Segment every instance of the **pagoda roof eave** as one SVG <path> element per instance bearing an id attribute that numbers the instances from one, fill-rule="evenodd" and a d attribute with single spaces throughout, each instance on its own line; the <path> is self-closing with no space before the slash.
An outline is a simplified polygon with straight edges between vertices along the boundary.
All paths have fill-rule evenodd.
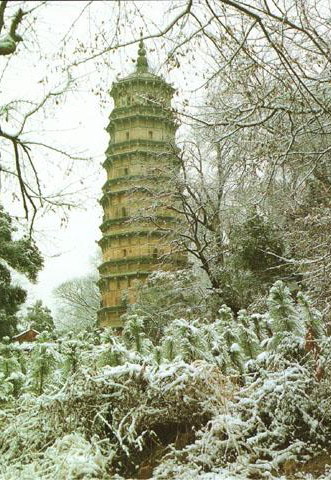
<path id="1" fill-rule="evenodd" d="M 97 243 L 101 246 L 111 240 L 120 238 L 131 237 L 143 236 L 150 237 L 163 237 L 167 235 L 163 230 L 159 230 L 155 229 L 151 230 L 150 228 L 146 226 L 146 230 L 141 230 L 135 231 L 137 230 L 116 233 L 103 235 L 102 237 Z"/>
<path id="2" fill-rule="evenodd" d="M 134 72 L 134 73 L 124 78 L 114 82 L 110 90 L 110 94 L 115 93 L 117 89 L 127 85 L 129 83 L 155 83 L 160 84 L 167 89 L 172 92 L 176 90 L 173 86 L 169 84 L 161 77 L 156 75 L 149 72 L 143 73 Z"/>

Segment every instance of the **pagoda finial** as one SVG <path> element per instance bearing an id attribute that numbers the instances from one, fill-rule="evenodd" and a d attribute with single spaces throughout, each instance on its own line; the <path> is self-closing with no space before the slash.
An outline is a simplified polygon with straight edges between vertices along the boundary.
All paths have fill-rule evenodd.
<path id="1" fill-rule="evenodd" d="M 148 72 L 148 63 L 146 55 L 146 51 L 143 40 L 142 39 L 143 33 L 142 29 L 140 33 L 141 38 L 139 44 L 138 55 L 136 72 L 141 73 Z"/>

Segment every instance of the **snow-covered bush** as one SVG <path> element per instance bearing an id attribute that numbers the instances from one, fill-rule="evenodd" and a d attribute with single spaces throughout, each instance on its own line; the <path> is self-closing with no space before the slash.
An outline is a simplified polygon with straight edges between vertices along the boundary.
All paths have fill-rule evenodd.
<path id="1" fill-rule="evenodd" d="M 329 445 L 331 418 L 330 398 L 331 394 L 331 342 L 324 332 L 321 315 L 313 309 L 308 299 L 300 293 L 296 304 L 285 285 L 278 281 L 270 291 L 267 313 L 252 315 L 243 310 L 235 317 L 225 305 L 219 311 L 219 318 L 213 322 L 195 317 L 174 319 L 163 325 L 157 341 L 148 335 L 144 319 L 136 313 L 128 317 L 122 336 L 114 336 L 110 330 L 88 338 L 68 337 L 55 342 L 37 342 L 22 354 L 20 346 L 5 345 L 2 350 L 2 402 L 5 407 L 0 418 L 0 465 L 5 473 L 1 480 L 9 478 L 44 479 L 59 478 L 127 478 L 184 479 L 214 479 L 281 478 L 282 465 L 291 462 L 303 462 L 312 454 Z"/>
<path id="2" fill-rule="evenodd" d="M 329 444 L 331 433 L 331 410 L 329 406 L 330 390 L 330 380 L 319 382 L 314 377 L 314 373 L 296 363 L 286 369 L 272 372 L 262 368 L 256 379 L 236 393 L 233 398 L 228 399 L 225 412 L 215 415 L 197 434 L 195 442 L 180 451 L 173 451 L 155 471 L 155 478 L 168 479 L 188 478 L 194 465 L 196 479 L 204 472 L 220 473 L 231 465 L 232 473 L 243 474 L 245 478 L 264 478 L 266 471 L 271 474 L 265 478 L 278 478 L 283 463 L 290 461 L 303 462 Z"/>
<path id="3" fill-rule="evenodd" d="M 330 388 L 331 344 L 323 335 L 321 317 L 312 307 L 303 295 L 299 294 L 299 306 L 294 303 L 287 288 L 280 282 L 276 282 L 269 295 L 269 311 L 263 316 L 247 316 L 246 312 L 240 312 L 236 325 L 226 311 L 221 312 L 224 319 L 223 332 L 232 361 L 245 385 L 227 403 L 227 411 L 215 416 L 197 434 L 195 442 L 179 452 L 173 451 L 155 471 L 155 478 L 166 479 L 188 478 L 194 473 L 194 478 L 204 478 L 203 472 L 213 472 L 219 474 L 232 463 L 232 474 L 244 474 L 244 478 L 279 478 L 279 472 L 283 463 L 291 461 L 302 462 L 331 442 L 331 410 L 329 406 Z"/>
<path id="4" fill-rule="evenodd" d="M 65 480 L 98 479 L 105 478 L 107 471 L 107 466 L 112 457 L 112 452 L 110 448 L 107 456 L 103 454 L 99 445 L 98 439 L 94 438 L 88 441 L 81 435 L 77 433 L 73 433 L 59 438 L 50 446 L 45 451 L 41 461 L 37 461 L 26 464 L 7 465 L 3 469 L 1 476 L 1 480 L 11 480 L 15 478 L 22 480 Z"/>
<path id="5" fill-rule="evenodd" d="M 37 398 L 30 397 L 22 404 L 20 414 L 8 417 L 5 423 L 1 440 L 1 452 L 9 458 L 15 459 L 19 453 L 20 445 L 28 443 L 30 447 L 20 454 L 20 458 L 26 462 L 33 461 L 35 451 L 43 450 L 43 445 L 48 445 L 67 434 L 80 433 L 90 439 L 96 435 L 110 443 L 114 451 L 114 461 L 120 471 L 135 471 L 135 465 L 149 454 L 154 443 L 175 443 L 178 435 L 185 433 L 191 441 L 194 437 L 194 429 L 198 429 L 212 418 L 213 414 L 223 408 L 224 399 L 232 395 L 233 386 L 221 373 L 217 367 L 212 368 L 204 361 L 192 365 L 179 361 L 156 369 L 154 365 L 127 364 L 115 367 L 105 366 L 97 372 L 82 368 L 78 370 L 58 392 L 52 395 L 42 395 Z M 13 434 L 16 438 L 15 445 L 12 444 Z"/>
<path id="6" fill-rule="evenodd" d="M 138 318 L 144 323 L 144 331 L 147 336 L 154 344 L 158 344 L 164 333 L 164 329 L 174 320 L 180 318 L 193 319 L 197 317 L 201 318 L 206 312 L 206 306 L 208 301 L 206 289 L 201 286 L 201 280 L 193 273 L 192 269 L 188 269 L 169 272 L 165 271 L 158 271 L 151 273 L 146 282 L 138 286 L 138 298 L 136 303 L 129 306 L 128 311 L 124 316 L 125 324 L 133 318 Z"/>

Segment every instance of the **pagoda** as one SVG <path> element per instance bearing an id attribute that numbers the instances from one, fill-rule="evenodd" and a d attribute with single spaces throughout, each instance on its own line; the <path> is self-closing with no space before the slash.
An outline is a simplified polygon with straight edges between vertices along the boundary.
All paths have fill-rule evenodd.
<path id="1" fill-rule="evenodd" d="M 126 311 L 127 305 L 134 302 L 136 298 L 137 287 L 152 271 L 177 269 L 186 262 L 184 256 L 174 252 L 174 231 L 178 218 L 171 207 L 176 200 L 175 195 L 171 190 L 171 178 L 177 168 L 176 161 L 175 133 L 177 127 L 171 111 L 171 100 L 175 89 L 159 76 L 152 73 L 149 68 L 144 45 L 141 39 L 139 46 L 136 70 L 131 74 L 113 84 L 110 93 L 115 103 L 107 130 L 111 138 L 106 153 L 106 159 L 103 165 L 107 173 L 107 180 L 103 188 L 103 194 L 100 202 L 104 211 L 103 222 L 101 226 L 102 237 L 99 243 L 101 247 L 103 262 L 99 269 L 100 275 L 99 286 L 102 299 L 98 317 L 100 326 L 122 327 L 121 315 Z"/>

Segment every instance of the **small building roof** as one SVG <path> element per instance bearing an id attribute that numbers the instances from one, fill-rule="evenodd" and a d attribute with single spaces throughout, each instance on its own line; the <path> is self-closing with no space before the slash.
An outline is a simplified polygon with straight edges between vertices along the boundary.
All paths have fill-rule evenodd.
<path id="1" fill-rule="evenodd" d="M 36 330 L 31 328 L 28 329 L 12 337 L 13 342 L 14 341 L 23 339 L 24 337 L 33 336 L 33 338 L 40 334 L 41 333 Z"/>

